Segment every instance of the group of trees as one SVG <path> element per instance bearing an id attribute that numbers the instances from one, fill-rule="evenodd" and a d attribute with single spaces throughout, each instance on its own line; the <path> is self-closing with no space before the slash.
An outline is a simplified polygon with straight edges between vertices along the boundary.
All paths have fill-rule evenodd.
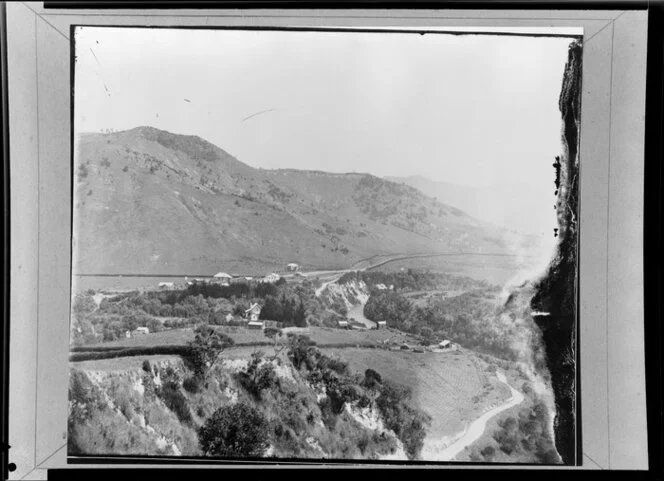
<path id="1" fill-rule="evenodd" d="M 520 354 L 512 349 L 511 343 L 518 325 L 497 322 L 498 313 L 496 309 L 494 289 L 478 289 L 451 298 L 430 300 L 425 306 L 415 306 L 408 298 L 397 292 L 384 292 L 371 295 L 364 308 L 364 316 L 373 321 L 384 320 L 389 327 L 421 336 L 424 343 L 433 343 L 445 338 L 450 339 L 466 347 L 471 348 L 509 360 L 516 360 Z"/>
<path id="2" fill-rule="evenodd" d="M 282 323 L 285 325 L 293 325 L 299 327 L 304 327 L 307 325 L 306 320 L 306 311 L 303 303 L 300 299 L 299 303 L 293 298 L 287 298 L 284 293 L 279 299 L 271 295 L 266 297 L 262 306 L 259 318 L 265 320 L 274 320 Z"/>
<path id="3" fill-rule="evenodd" d="M 223 298 L 227 299 L 238 298 L 264 298 L 269 295 L 274 296 L 278 295 L 279 291 L 279 287 L 287 283 L 284 278 L 280 278 L 276 283 L 240 283 L 228 285 L 198 283 L 188 286 L 185 290 L 181 291 L 181 296 L 185 297 L 190 296 L 196 296 L 200 295 L 206 298 Z"/>
<path id="4" fill-rule="evenodd" d="M 89 344 L 116 340 L 122 338 L 127 330 L 132 331 L 141 326 L 146 326 L 152 332 L 201 324 L 223 325 L 228 323 L 227 315 L 242 316 L 254 301 L 263 304 L 261 319 L 275 320 L 285 325 L 306 326 L 309 310 L 318 305 L 311 284 L 290 286 L 283 277 L 276 283 L 259 283 L 224 286 L 212 284 L 195 284 L 181 290 L 167 291 L 128 292 L 102 299 L 98 306 L 90 293 L 82 293 L 75 296 L 72 307 L 72 337 L 74 344 Z"/>
<path id="5" fill-rule="evenodd" d="M 401 291 L 435 290 L 435 289 L 464 290 L 478 289 L 490 287 L 486 281 L 480 281 L 468 277 L 436 272 L 432 272 L 414 269 L 406 269 L 408 270 L 394 272 L 374 270 L 370 271 L 355 271 L 344 274 L 338 281 L 341 284 L 348 283 L 352 281 L 363 281 L 369 286 L 374 286 L 378 284 L 383 284 L 387 286 L 394 285 L 394 290 Z"/>

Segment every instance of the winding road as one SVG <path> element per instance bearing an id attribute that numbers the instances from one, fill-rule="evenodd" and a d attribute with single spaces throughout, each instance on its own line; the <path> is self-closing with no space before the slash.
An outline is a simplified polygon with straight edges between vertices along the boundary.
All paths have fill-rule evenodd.
<path id="1" fill-rule="evenodd" d="M 495 416 L 504 411 L 521 403 L 524 399 L 524 395 L 508 384 L 506 377 L 503 373 L 497 371 L 497 378 L 509 388 L 511 392 L 511 397 L 504 403 L 487 411 L 454 437 L 450 445 L 448 440 L 438 440 L 425 443 L 421 456 L 423 460 L 432 461 L 452 461 L 462 451 L 480 438 L 484 432 L 488 421 Z"/>

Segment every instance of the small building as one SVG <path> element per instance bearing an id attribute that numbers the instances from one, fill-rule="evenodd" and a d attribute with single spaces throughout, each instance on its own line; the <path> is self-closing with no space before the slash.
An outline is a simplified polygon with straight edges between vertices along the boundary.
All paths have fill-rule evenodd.
<path id="1" fill-rule="evenodd" d="M 279 281 L 280 277 L 277 273 L 271 273 L 267 275 L 261 280 L 261 282 L 266 283 L 274 283 L 278 281 Z"/>
<path id="2" fill-rule="evenodd" d="M 147 327 L 141 326 L 142 327 L 138 327 L 131 333 L 134 335 L 144 335 L 149 334 L 149 330 Z"/>
<path id="3" fill-rule="evenodd" d="M 386 321 L 382 320 L 384 321 L 377 321 L 377 329 L 386 328 L 387 326 L 387 325 Z"/>
<path id="4" fill-rule="evenodd" d="M 229 285 L 232 278 L 233 277 L 228 274 L 223 272 L 219 272 L 213 276 L 213 278 L 212 282 L 216 284 L 227 285 Z"/>
<path id="5" fill-rule="evenodd" d="M 438 347 L 442 349 L 446 349 L 451 347 L 451 341 L 449 340 L 442 340 L 438 345 Z"/>
<path id="6" fill-rule="evenodd" d="M 274 320 L 263 320 L 265 329 L 266 328 L 275 328 L 275 329 L 279 328 L 279 324 L 278 321 Z"/>
<path id="7" fill-rule="evenodd" d="M 265 325 L 264 321 L 258 320 L 251 320 L 247 325 L 248 330 L 249 329 L 264 329 Z"/>
<path id="8" fill-rule="evenodd" d="M 174 283 L 172 282 L 160 282 L 158 285 L 160 289 L 166 290 L 170 290 L 174 289 Z"/>
<path id="9" fill-rule="evenodd" d="M 376 288 L 380 290 L 387 290 L 387 286 L 385 284 L 381 283 L 376 285 Z"/>
<path id="10" fill-rule="evenodd" d="M 249 308 L 250 309 L 245 310 L 245 316 L 243 316 L 251 321 L 258 321 L 261 310 L 261 306 L 259 304 L 255 303 Z"/>
<path id="11" fill-rule="evenodd" d="M 338 319 L 338 327 L 343 328 L 347 328 L 348 326 L 348 320 L 344 319 L 340 319 L 339 321 Z"/>
<path id="12" fill-rule="evenodd" d="M 290 271 L 294 272 L 299 270 L 300 268 L 300 266 L 296 263 L 290 263 L 288 264 L 287 265 L 287 270 Z"/>

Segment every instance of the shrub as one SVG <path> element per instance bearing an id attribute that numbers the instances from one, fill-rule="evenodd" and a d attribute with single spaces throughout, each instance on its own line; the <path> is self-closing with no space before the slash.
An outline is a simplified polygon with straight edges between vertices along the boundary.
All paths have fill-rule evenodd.
<path id="1" fill-rule="evenodd" d="M 156 391 L 157 396 L 161 398 L 167 408 L 171 410 L 178 418 L 182 423 L 192 423 L 192 418 L 191 413 L 186 399 L 182 393 L 178 382 L 171 368 L 168 368 L 162 382 L 162 386 L 158 389 Z"/>
<path id="2" fill-rule="evenodd" d="M 149 360 L 145 359 L 142 364 L 142 368 L 144 372 L 151 373 L 152 371 L 151 365 L 149 361 Z"/>
<path id="3" fill-rule="evenodd" d="M 250 405 L 243 403 L 238 403 L 231 406 L 224 406 L 216 410 L 200 429 L 198 433 L 200 444 L 204 454 L 208 456 L 229 457 L 258 457 L 264 454 L 269 445 L 268 440 L 268 421 L 262 413 Z"/>
<path id="4" fill-rule="evenodd" d="M 201 378 L 195 375 L 193 375 L 185 378 L 182 385 L 184 389 L 188 392 L 192 393 L 196 393 L 200 391 L 202 380 Z"/>
<path id="5" fill-rule="evenodd" d="M 238 380 L 245 389 L 256 398 L 260 398 L 263 390 L 270 389 L 275 386 L 279 386 L 279 381 L 272 363 L 262 362 L 262 352 L 252 354 L 252 360 L 244 371 L 240 371 L 237 375 Z"/>
<path id="6" fill-rule="evenodd" d="M 487 446 L 480 451 L 480 452 L 484 458 L 485 459 L 491 461 L 495 455 L 496 452 L 494 447 L 492 446 Z"/>

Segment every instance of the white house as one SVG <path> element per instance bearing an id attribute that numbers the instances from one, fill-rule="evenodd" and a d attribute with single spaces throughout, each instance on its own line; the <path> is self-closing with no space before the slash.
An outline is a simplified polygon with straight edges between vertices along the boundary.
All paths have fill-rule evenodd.
<path id="1" fill-rule="evenodd" d="M 174 283 L 172 282 L 160 282 L 158 285 L 160 289 L 170 290 L 174 289 Z"/>
<path id="2" fill-rule="evenodd" d="M 277 274 L 275 273 L 271 273 L 267 275 L 260 281 L 262 282 L 269 283 L 273 283 L 277 282 L 280 278 L 281 277 Z"/>
<path id="3" fill-rule="evenodd" d="M 338 320 L 338 326 L 340 327 L 347 328 L 348 326 L 348 321 L 345 319 L 342 319 Z"/>
<path id="4" fill-rule="evenodd" d="M 149 329 L 146 327 L 140 326 L 142 327 L 137 327 L 133 332 L 132 334 L 135 335 L 142 335 L 149 334 Z"/>
<path id="5" fill-rule="evenodd" d="M 223 285 L 229 285 L 230 281 L 232 277 L 228 274 L 223 272 L 219 272 L 213 276 L 213 282 Z"/>
<path id="6" fill-rule="evenodd" d="M 296 263 L 290 263 L 288 264 L 287 265 L 287 270 L 290 271 L 298 271 L 300 266 Z"/>
<path id="7" fill-rule="evenodd" d="M 264 321 L 256 320 L 251 320 L 247 325 L 248 328 L 251 329 L 264 329 Z"/>
<path id="8" fill-rule="evenodd" d="M 384 328 L 388 327 L 387 326 L 386 321 L 377 321 L 377 329 Z"/>
<path id="9" fill-rule="evenodd" d="M 445 349 L 451 347 L 451 341 L 449 340 L 442 340 L 438 345 L 440 348 Z"/>
<path id="10" fill-rule="evenodd" d="M 259 304 L 255 303 L 254 302 L 249 309 L 245 310 L 245 317 L 251 321 L 258 321 L 261 310 L 261 306 Z"/>

